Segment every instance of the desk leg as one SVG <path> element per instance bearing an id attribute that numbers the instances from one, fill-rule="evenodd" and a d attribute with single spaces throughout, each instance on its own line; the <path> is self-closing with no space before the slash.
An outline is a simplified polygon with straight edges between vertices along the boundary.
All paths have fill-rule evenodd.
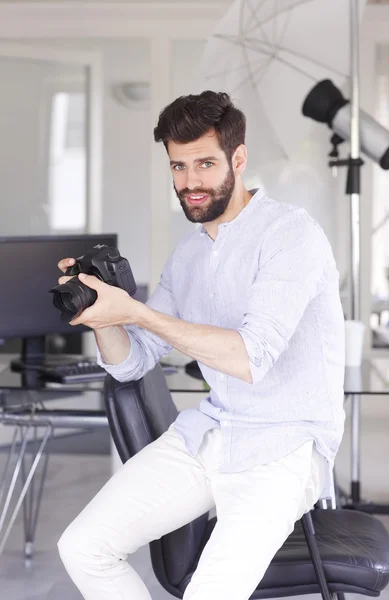
<path id="1" fill-rule="evenodd" d="M 379 504 L 366 500 L 361 501 L 360 472 L 360 409 L 361 395 L 346 395 L 346 400 L 350 397 L 352 402 L 351 411 L 351 495 L 347 496 L 342 490 L 338 490 L 342 501 L 342 506 L 347 509 L 354 509 L 371 514 L 380 514 L 389 515 L 389 503 L 383 504 Z"/>
<path id="2" fill-rule="evenodd" d="M 358 503 L 361 501 L 360 494 L 360 395 L 351 395 L 351 457 L 351 499 L 353 503 Z"/>
<path id="3" fill-rule="evenodd" d="M 9 535 L 28 490 L 42 455 L 47 442 L 52 434 L 53 428 L 51 424 L 46 424 L 45 432 L 38 450 L 33 460 L 28 474 L 26 478 L 7 526 L 2 537 L 0 535 L 0 557 L 2 553 Z M 21 443 L 19 451 L 4 504 L 1 510 L 0 519 L 0 534 L 4 527 L 7 516 L 19 473 L 24 459 L 29 435 L 32 425 L 19 427 L 21 438 Z M 12 443 L 9 458 L 7 461 L 5 477 L 4 474 L 1 485 L 5 491 L 6 477 L 12 456 L 16 449 L 16 444 Z"/>
<path id="4" fill-rule="evenodd" d="M 42 495 L 47 472 L 49 453 L 47 449 L 41 459 L 42 465 L 42 470 L 39 485 L 36 480 L 37 472 L 33 477 L 29 486 L 23 503 L 24 523 L 25 547 L 25 560 L 28 561 L 32 558 L 34 547 L 35 535 L 41 504 Z M 21 470 L 23 486 L 25 485 L 27 480 L 26 471 L 26 455 L 23 456 Z M 34 451 L 37 446 L 37 428 L 34 426 Z M 35 455 L 31 453 L 30 470 L 32 467 Z M 35 499 L 35 488 L 38 487 L 37 492 L 37 496 Z"/>
<path id="5" fill-rule="evenodd" d="M 345 394 L 345 402 L 351 399 L 351 449 L 351 484 L 350 495 L 336 483 L 336 494 L 338 505 L 347 508 L 352 508 L 356 505 L 359 505 L 361 501 L 360 496 L 360 395 Z"/>
<path id="6" fill-rule="evenodd" d="M 17 437 L 18 431 L 19 431 L 17 427 L 15 427 L 12 442 L 9 450 L 0 484 L 0 507 L 3 506 L 3 501 L 7 483 L 9 470 L 11 465 L 12 458 L 16 451 Z M 0 516 L 0 532 L 3 520 L 3 511 L 1 511 Z"/>

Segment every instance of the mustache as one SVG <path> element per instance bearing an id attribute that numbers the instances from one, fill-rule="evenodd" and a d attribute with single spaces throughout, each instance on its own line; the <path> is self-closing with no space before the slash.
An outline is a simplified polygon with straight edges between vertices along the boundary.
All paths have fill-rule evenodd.
<path id="1" fill-rule="evenodd" d="M 200 195 L 200 194 L 212 196 L 214 195 L 214 190 L 205 188 L 201 189 L 190 190 L 189 188 L 185 188 L 179 192 L 178 193 L 179 197 L 182 198 L 188 195 Z"/>

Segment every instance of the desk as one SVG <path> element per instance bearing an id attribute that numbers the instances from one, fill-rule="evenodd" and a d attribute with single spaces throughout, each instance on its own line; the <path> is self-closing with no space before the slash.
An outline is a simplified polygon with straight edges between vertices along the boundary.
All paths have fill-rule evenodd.
<path id="1" fill-rule="evenodd" d="M 385 395 L 389 394 L 389 357 L 379 357 L 371 359 L 364 360 L 361 367 L 346 367 L 345 371 L 344 390 L 345 395 Z"/>
<path id="2" fill-rule="evenodd" d="M 195 392 L 207 394 L 203 380 L 193 378 L 185 373 L 184 365 L 170 366 L 163 367 L 167 380 L 170 392 Z M 32 389 L 37 393 L 44 393 L 46 399 L 53 398 L 58 398 L 58 395 L 65 396 L 90 391 L 101 390 L 103 386 L 104 380 L 86 383 L 72 384 L 45 383 Z M 16 357 L 8 355 L 2 355 L 7 357 L 5 360 L 0 353 L 0 394 L 5 394 L 6 392 L 27 391 L 31 391 L 31 389 L 25 385 L 21 374 L 16 372 L 11 371 L 9 364 L 11 359 Z M 77 360 L 83 357 L 75 356 L 69 356 L 68 360 Z M 164 361 L 164 365 L 169 365 L 168 361 Z"/>
<path id="3" fill-rule="evenodd" d="M 363 361 L 362 367 L 349 367 L 345 369 L 344 394 L 349 395 L 354 394 L 358 395 L 389 394 L 389 357 L 379 357 Z M 164 370 L 170 392 L 194 392 L 207 394 L 203 381 L 185 374 L 184 365 L 180 365 Z M 34 389 L 36 393 L 44 393 L 46 399 L 62 397 L 88 391 L 102 390 L 103 380 L 94 382 L 67 385 L 48 383 Z M 21 375 L 10 370 L 8 364 L 2 364 L 2 358 L 0 354 L 0 393 L 16 391 L 26 391 L 27 389 L 23 384 Z M 69 357 L 76 359 L 81 357 Z M 169 364 L 165 360 L 163 364 Z"/>
<path id="4" fill-rule="evenodd" d="M 4 475 L 0 483 L 0 535 L 4 529 L 6 517 L 19 472 L 23 479 L 23 487 L 10 521 L 0 542 L 0 555 L 17 514 L 22 505 L 24 510 L 25 536 L 25 554 L 27 561 L 32 557 L 34 539 L 47 465 L 48 453 L 44 452 L 48 441 L 57 427 L 85 429 L 108 426 L 104 408 L 103 392 L 103 380 L 95 382 L 74 385 L 46 384 L 31 390 L 24 387 L 21 375 L 0 364 L 0 422 L 15 426 L 15 433 L 10 449 L 10 455 L 16 455 L 16 464 L 12 473 L 10 486 L 6 488 L 6 479 Z M 364 504 L 360 503 L 359 456 L 359 417 L 360 407 L 359 403 L 361 395 L 381 394 L 389 395 L 389 360 L 385 358 L 375 358 L 364 362 L 361 368 L 346 368 L 344 390 L 346 399 L 350 398 L 352 402 L 352 469 L 351 496 L 348 506 L 371 512 L 382 512 L 389 513 L 389 505 L 380 506 L 369 503 Z M 205 396 L 209 393 L 204 387 L 204 382 L 186 374 L 183 366 L 179 366 L 174 372 L 165 370 L 168 387 L 171 392 L 197 393 Z M 27 475 L 24 466 L 26 445 L 30 431 L 34 432 L 37 449 Z M 51 400 L 70 398 L 77 397 L 78 409 L 50 410 L 49 405 Z M 34 505 L 32 492 L 35 473 L 40 460 L 43 464 L 43 470 Z M 100 406 L 95 410 L 85 410 L 86 399 L 90 393 L 100 398 Z M 38 426 L 44 428 L 43 438 L 37 441 L 36 430 Z M 20 450 L 17 452 L 17 437 L 18 429 L 20 434 Z M 1 510 L 3 497 L 4 504 Z"/>

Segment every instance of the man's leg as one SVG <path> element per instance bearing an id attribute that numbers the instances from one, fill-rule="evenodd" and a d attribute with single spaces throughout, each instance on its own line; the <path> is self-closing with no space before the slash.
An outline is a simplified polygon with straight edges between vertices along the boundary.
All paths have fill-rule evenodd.
<path id="1" fill-rule="evenodd" d="M 307 442 L 295 452 L 280 460 L 235 474 L 219 473 L 212 477 L 212 489 L 215 501 L 218 520 L 210 538 L 203 551 L 197 568 L 184 594 L 184 600 L 214 600 L 218 598 L 225 600 L 247 600 L 259 584 L 275 554 L 293 530 L 295 522 L 317 502 L 323 489 L 324 473 L 324 460 L 312 447 L 312 442 Z"/>
<path id="2" fill-rule="evenodd" d="M 126 561 L 127 555 L 134 552 L 140 547 L 184 525 L 211 509 L 214 505 L 210 484 L 200 463 L 187 452 L 182 439 L 171 426 L 168 431 L 133 457 L 116 473 L 65 531 L 58 544 L 61 557 L 70 576 L 86 600 L 151 600 L 150 595 L 140 577 Z"/>

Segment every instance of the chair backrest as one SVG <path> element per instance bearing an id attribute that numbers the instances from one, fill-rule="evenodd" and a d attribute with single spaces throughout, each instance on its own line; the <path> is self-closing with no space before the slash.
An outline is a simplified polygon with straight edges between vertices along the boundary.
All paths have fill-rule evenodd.
<path id="1" fill-rule="evenodd" d="M 175 419 L 178 413 L 169 390 L 161 366 L 158 364 L 140 380 L 120 383 L 108 375 L 106 378 L 104 392 L 107 416 L 112 436 L 122 462 L 125 462 L 147 445 L 164 433 Z M 194 521 L 167 535 L 150 543 L 151 560 L 156 577 L 164 588 L 168 590 L 172 586 L 178 586 L 197 559 L 201 551 L 201 543 L 208 520 L 208 512 Z"/>

